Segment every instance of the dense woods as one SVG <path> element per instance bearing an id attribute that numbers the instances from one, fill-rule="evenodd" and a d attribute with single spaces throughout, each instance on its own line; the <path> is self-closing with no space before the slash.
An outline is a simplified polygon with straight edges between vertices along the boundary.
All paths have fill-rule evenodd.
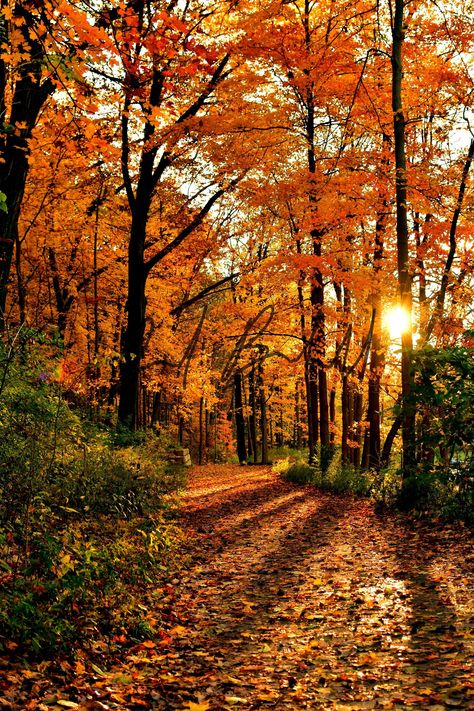
<path id="1" fill-rule="evenodd" d="M 96 419 L 116 420 L 129 429 L 164 428 L 206 461 L 215 449 L 229 454 L 236 436 L 240 460 L 267 461 L 269 446 L 309 447 L 309 459 L 325 468 L 335 453 L 354 467 L 378 471 L 393 458 L 400 464 L 397 430 L 401 429 L 403 478 L 412 479 L 427 459 L 470 464 L 473 452 L 453 437 L 426 444 L 427 400 L 444 388 L 444 369 L 433 369 L 432 348 L 448 358 L 451 348 L 466 349 L 465 368 L 469 369 L 472 243 L 470 239 L 472 136 L 472 25 L 468 7 L 457 3 L 438 9 L 423 2 L 382 6 L 308 3 L 162 6 L 152 2 L 100 4 L 6 3 L 2 21 L 2 292 L 1 299 L 5 350 L 20 329 L 58 335 L 64 388 L 94 411 Z"/>
<path id="2" fill-rule="evenodd" d="M 189 2 L 142 0 L 2 0 L 0 26 L 0 315 L 1 544 L 10 552 L 5 574 L 14 575 L 15 560 L 29 561 L 36 533 L 78 517 L 83 523 L 101 514 L 130 518 L 164 506 L 163 497 L 182 484 L 181 469 L 168 466 L 173 448 L 189 448 L 194 463 L 276 464 L 288 479 L 375 497 L 377 503 L 471 522 L 474 492 L 473 407 L 473 304 L 474 10 L 471 0 L 359 2 L 296 0 Z M 57 635 L 75 637 L 77 629 L 51 631 L 46 620 L 33 647 L 53 646 Z M 64 558 L 87 555 L 78 538 L 48 555 Z M 91 584 L 103 561 L 85 575 Z M 21 629 L 7 632 L 23 644 Z M 0 610 L 6 620 L 13 607 Z"/>

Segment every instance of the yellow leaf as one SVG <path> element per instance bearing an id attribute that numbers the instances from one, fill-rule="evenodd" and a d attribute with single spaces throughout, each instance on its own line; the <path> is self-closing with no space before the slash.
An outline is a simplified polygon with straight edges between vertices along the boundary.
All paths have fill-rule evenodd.
<path id="1" fill-rule="evenodd" d="M 185 627 L 181 625 L 176 625 L 170 630 L 170 634 L 179 636 L 183 636 L 188 635 L 190 631 Z"/>
<path id="2" fill-rule="evenodd" d="M 208 711 L 210 705 L 209 702 L 205 701 L 199 703 L 195 703 L 190 701 L 189 703 L 188 701 L 188 706 L 185 711 Z"/>
<path id="3" fill-rule="evenodd" d="M 75 664 L 75 671 L 77 675 L 80 675 L 85 674 L 86 670 L 85 666 L 81 661 L 77 661 Z"/>
<path id="4" fill-rule="evenodd" d="M 225 696 L 225 701 L 230 704 L 237 704 L 246 703 L 249 701 L 245 698 L 244 698 L 236 696 Z"/>
<path id="5" fill-rule="evenodd" d="M 244 682 L 243 682 L 239 679 L 235 677 L 233 677 L 229 675 L 225 680 L 235 685 L 244 685 Z"/>

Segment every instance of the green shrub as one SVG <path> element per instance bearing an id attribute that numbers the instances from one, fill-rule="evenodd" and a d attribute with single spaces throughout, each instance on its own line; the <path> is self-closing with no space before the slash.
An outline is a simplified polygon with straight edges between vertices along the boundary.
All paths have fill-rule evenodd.
<path id="1" fill-rule="evenodd" d="M 13 382 L 4 391 L 0 404 L 0 522 L 14 527 L 18 532 L 23 531 L 25 536 L 42 510 L 47 509 L 65 517 L 74 515 L 89 516 L 102 513 L 121 518 L 129 518 L 161 508 L 164 495 L 183 487 L 185 483 L 185 471 L 183 467 L 167 463 L 154 435 L 144 440 L 140 446 L 112 448 L 108 436 L 98 431 L 72 411 L 50 385 L 41 384 L 36 387 L 24 382 Z"/>
<path id="2" fill-rule="evenodd" d="M 401 482 L 400 488 L 396 498 L 396 505 L 402 510 L 407 511 L 415 507 L 419 512 L 423 511 L 427 512 L 438 508 L 442 499 L 442 492 L 436 479 L 428 472 L 420 468 L 415 475 L 408 477 Z"/>
<path id="3" fill-rule="evenodd" d="M 316 474 L 317 470 L 312 466 L 304 462 L 298 462 L 291 465 L 282 475 L 284 479 L 290 482 L 300 484 L 312 484 L 316 482 Z"/>
<path id="4" fill-rule="evenodd" d="M 292 447 L 288 445 L 279 445 L 281 446 L 272 447 L 269 451 L 269 458 L 273 461 L 275 461 L 283 459 L 287 459 L 291 461 L 304 461 L 305 457 L 307 460 L 308 453 L 308 449 L 297 449 Z"/>
<path id="5" fill-rule="evenodd" d="M 381 469 L 379 472 L 373 471 L 367 473 L 369 480 L 369 488 L 368 493 L 375 502 L 377 506 L 383 508 L 395 506 L 400 491 L 402 476 L 401 470 L 395 466 L 391 465 L 385 469 Z"/>
<path id="6" fill-rule="evenodd" d="M 333 452 L 324 472 L 319 472 L 319 476 L 317 481 L 317 485 L 324 490 L 332 491 L 336 493 L 351 493 L 357 496 L 367 496 L 370 490 L 372 481 L 370 473 L 362 471 L 347 463 L 342 463 L 340 449 Z"/>
<path id="7" fill-rule="evenodd" d="M 36 507 L 43 498 L 48 499 L 48 486 L 57 463 L 63 459 L 68 442 L 76 440 L 79 423 L 60 399 L 54 396 L 54 393 L 44 387 L 34 388 L 27 384 L 16 384 L 4 393 L 0 406 L 0 521 L 23 521 L 32 507 Z"/>
<path id="8" fill-rule="evenodd" d="M 110 431 L 110 443 L 112 447 L 129 447 L 138 446 L 144 444 L 146 440 L 146 432 L 142 430 L 133 430 L 119 422 L 114 429 Z"/>
<path id="9" fill-rule="evenodd" d="M 430 509 L 449 516 L 473 520 L 474 486 L 474 361 L 471 347 L 460 345 L 439 350 L 428 346 L 416 353 L 414 359 L 415 386 L 414 391 L 418 414 L 417 453 L 418 465 L 415 475 L 403 483 L 399 502 L 406 508 Z"/>
<path id="10" fill-rule="evenodd" d="M 342 465 L 340 456 L 337 452 L 328 460 L 324 471 L 317 465 L 311 465 L 305 462 L 299 461 L 292 463 L 287 459 L 275 464 L 274 468 L 285 480 L 300 484 L 313 484 L 322 490 L 331 491 L 338 493 L 348 492 L 358 496 L 367 496 L 370 491 L 372 480 L 369 474 L 356 469 L 350 465 Z"/>
<path id="11" fill-rule="evenodd" d="M 367 496 L 370 489 L 370 478 L 367 473 L 359 470 L 350 465 L 346 465 L 339 467 L 330 477 L 323 476 L 319 484 L 320 488 L 338 493 L 351 493 L 357 496 Z"/>
<path id="12" fill-rule="evenodd" d="M 0 597 L 0 640 L 14 642 L 34 654 L 48 655 L 56 649 L 65 650 L 73 641 L 82 638 L 82 631 L 96 626 L 100 617 L 101 602 L 113 587 L 117 577 L 110 552 L 104 547 L 98 547 L 83 537 L 79 531 L 65 531 L 58 533 L 44 531 L 33 536 L 27 553 L 21 559 L 22 567 L 12 572 L 12 578 L 4 579 L 2 593 Z"/>

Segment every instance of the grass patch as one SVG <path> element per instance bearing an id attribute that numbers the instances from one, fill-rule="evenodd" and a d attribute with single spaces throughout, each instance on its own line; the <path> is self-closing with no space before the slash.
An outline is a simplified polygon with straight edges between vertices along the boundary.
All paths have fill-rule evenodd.
<path id="1" fill-rule="evenodd" d="M 318 464 L 311 465 L 301 459 L 292 462 L 289 457 L 275 464 L 274 469 L 287 481 L 298 484 L 305 485 L 312 484 L 324 491 L 331 491 L 335 493 L 351 493 L 357 496 L 366 496 L 370 494 L 372 485 L 372 478 L 369 473 L 360 471 L 349 465 L 341 465 L 340 452 L 336 452 L 329 461 L 324 472 Z"/>
<path id="2" fill-rule="evenodd" d="M 287 481 L 298 484 L 304 485 L 316 483 L 317 473 L 316 468 L 304 462 L 298 462 L 292 464 L 285 470 L 282 473 L 283 478 Z"/>

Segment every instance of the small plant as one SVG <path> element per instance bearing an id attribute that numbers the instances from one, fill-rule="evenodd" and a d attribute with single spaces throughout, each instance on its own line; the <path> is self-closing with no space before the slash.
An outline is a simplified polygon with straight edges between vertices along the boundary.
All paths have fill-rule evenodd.
<path id="1" fill-rule="evenodd" d="M 283 478 L 288 481 L 294 483 L 306 485 L 307 484 L 313 484 L 316 482 L 317 472 L 316 468 L 304 462 L 298 462 L 293 464 L 283 472 Z"/>
<path id="2" fill-rule="evenodd" d="M 126 630 L 133 641 L 138 642 L 149 640 L 156 636 L 156 631 L 147 620 L 142 617 L 138 617 L 131 620 L 127 626 Z"/>
<path id="3" fill-rule="evenodd" d="M 336 493 L 348 492 L 360 496 L 367 496 L 370 490 L 371 480 L 368 473 L 360 471 L 349 465 L 341 463 L 340 452 L 331 456 L 323 472 L 317 464 L 313 465 L 300 460 L 291 464 L 289 458 L 274 465 L 274 470 L 280 473 L 285 480 L 299 484 L 313 484 L 322 490 L 332 491 Z"/>
<path id="4" fill-rule="evenodd" d="M 146 440 L 146 433 L 142 430 L 132 430 L 125 425 L 119 422 L 116 426 L 115 430 L 111 431 L 110 436 L 110 442 L 112 446 L 117 448 L 124 447 L 138 446 L 144 444 Z"/>
<path id="5" fill-rule="evenodd" d="M 10 534 L 0 529 L 0 549 L 4 563 L 0 570 L 0 650 L 19 646 L 22 653 L 38 657 L 47 657 L 60 651 L 68 654 L 75 645 L 87 642 L 91 635 L 104 634 L 108 636 L 119 633 L 125 628 L 131 637 L 138 640 L 148 639 L 154 631 L 143 615 L 143 584 L 155 586 L 159 576 L 165 574 L 174 557 L 179 539 L 175 527 L 161 517 L 141 519 L 139 523 L 124 521 L 117 525 L 106 518 L 71 526 L 55 531 L 46 529 L 34 535 L 26 552 Z"/>

